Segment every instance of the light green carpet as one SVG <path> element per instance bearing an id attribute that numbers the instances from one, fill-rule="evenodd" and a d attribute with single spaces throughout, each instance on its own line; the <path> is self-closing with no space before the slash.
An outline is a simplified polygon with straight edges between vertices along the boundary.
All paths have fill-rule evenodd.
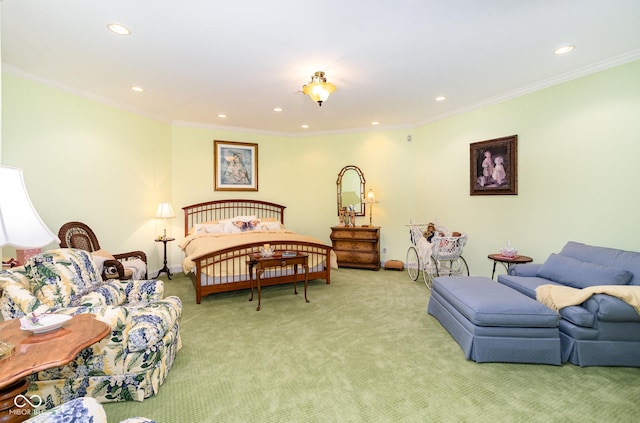
<path id="1" fill-rule="evenodd" d="M 152 418 L 160 422 L 544 422 L 636 422 L 640 417 L 640 369 L 493 363 L 480 364 L 466 360 L 458 345 L 433 317 L 427 314 L 429 292 L 421 281 L 412 282 L 405 272 L 340 269 L 332 272 L 332 285 L 313 280 L 309 287 L 309 304 L 305 303 L 302 295 L 294 296 L 292 285 L 264 288 L 261 312 L 255 312 L 256 302 L 247 302 L 248 291 L 208 296 L 197 306 L 191 281 L 181 274 L 166 282 L 167 295 L 179 295 L 184 304 L 181 328 L 183 347 L 158 395 L 144 401 L 104 404 L 110 423 L 136 415 Z"/>

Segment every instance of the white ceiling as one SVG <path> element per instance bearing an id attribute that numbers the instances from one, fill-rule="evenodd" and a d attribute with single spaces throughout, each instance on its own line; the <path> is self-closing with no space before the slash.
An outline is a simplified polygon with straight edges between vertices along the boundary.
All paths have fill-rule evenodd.
<path id="1" fill-rule="evenodd" d="M 1 2 L 3 71 L 38 80 L 169 122 L 231 127 L 290 134 L 371 128 L 371 121 L 380 121 L 380 128 L 413 126 L 640 58 L 640 0 L 321 0 L 233 0 L 223 1 L 201 0 L 176 1 L 158 0 L 5 0 Z M 317 70 L 323 70 L 337 88 L 321 108 L 299 92 Z M 105 28 L 110 21 L 127 25 L 133 33 L 123 38 Z M 565 56 L 555 56 L 552 50 L 564 44 L 574 44 L 577 49 Z M 132 84 L 146 88 L 142 94 L 130 91 Z M 442 103 L 433 99 L 442 94 L 448 98 Z M 285 109 L 279 114 L 271 110 L 277 106 Z M 216 117 L 221 113 L 228 115 L 226 119 Z"/>

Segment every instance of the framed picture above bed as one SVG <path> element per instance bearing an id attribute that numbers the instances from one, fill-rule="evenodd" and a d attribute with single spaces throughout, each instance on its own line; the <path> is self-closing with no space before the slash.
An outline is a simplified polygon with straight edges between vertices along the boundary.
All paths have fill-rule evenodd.
<path id="1" fill-rule="evenodd" d="M 214 187 L 215 191 L 258 191 L 258 144 L 214 140 Z"/>

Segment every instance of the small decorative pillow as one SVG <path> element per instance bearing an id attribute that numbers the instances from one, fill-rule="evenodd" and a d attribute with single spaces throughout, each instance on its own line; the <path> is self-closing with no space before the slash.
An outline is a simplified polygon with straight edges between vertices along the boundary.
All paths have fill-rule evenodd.
<path id="1" fill-rule="evenodd" d="M 548 279 L 575 288 L 584 288 L 597 285 L 627 285 L 631 279 L 632 275 L 629 271 L 623 269 L 582 261 L 557 254 L 551 254 L 544 264 L 540 268 L 537 273 L 538 277 Z"/>

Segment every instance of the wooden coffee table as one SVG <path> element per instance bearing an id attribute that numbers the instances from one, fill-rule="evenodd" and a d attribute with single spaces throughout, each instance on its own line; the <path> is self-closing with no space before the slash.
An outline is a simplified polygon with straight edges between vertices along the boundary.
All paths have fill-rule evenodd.
<path id="1" fill-rule="evenodd" d="M 258 253 L 250 254 L 247 261 L 250 277 L 251 296 L 248 301 L 253 301 L 253 270 L 255 267 L 256 273 L 256 279 L 258 295 L 258 305 L 255 311 L 260 311 L 261 307 L 261 279 L 262 274 L 266 268 L 275 267 L 285 267 L 290 265 L 294 265 L 293 285 L 294 283 L 294 294 L 297 294 L 296 282 L 298 265 L 302 265 L 305 271 L 304 290 L 305 301 L 309 303 L 307 297 L 308 275 L 308 255 L 296 251 L 296 255 L 283 255 L 283 251 L 277 251 L 270 257 L 263 257 Z"/>
<path id="2" fill-rule="evenodd" d="M 504 266 L 507 272 L 513 265 L 518 264 L 528 263 L 534 260 L 530 257 L 521 255 L 517 255 L 514 257 L 508 257 L 501 255 L 503 254 L 489 254 L 488 258 L 494 261 L 493 262 L 492 280 L 494 277 L 497 263 L 502 263 Z"/>
<path id="3" fill-rule="evenodd" d="M 16 396 L 25 394 L 29 385 L 28 376 L 39 371 L 68 364 L 85 348 L 106 337 L 110 332 L 110 327 L 106 323 L 96 320 L 94 314 L 80 314 L 74 316 L 60 328 L 52 331 L 40 334 L 34 334 L 20 329 L 20 320 L 16 319 L 0 323 L 0 337 L 3 341 L 12 343 L 15 347 L 14 354 L 0 362 L 0 422 L 19 422 L 32 417 L 30 405 L 25 401 L 20 402 L 21 407 L 17 406 Z M 36 397 L 30 400 L 36 403 L 43 400 Z"/>

